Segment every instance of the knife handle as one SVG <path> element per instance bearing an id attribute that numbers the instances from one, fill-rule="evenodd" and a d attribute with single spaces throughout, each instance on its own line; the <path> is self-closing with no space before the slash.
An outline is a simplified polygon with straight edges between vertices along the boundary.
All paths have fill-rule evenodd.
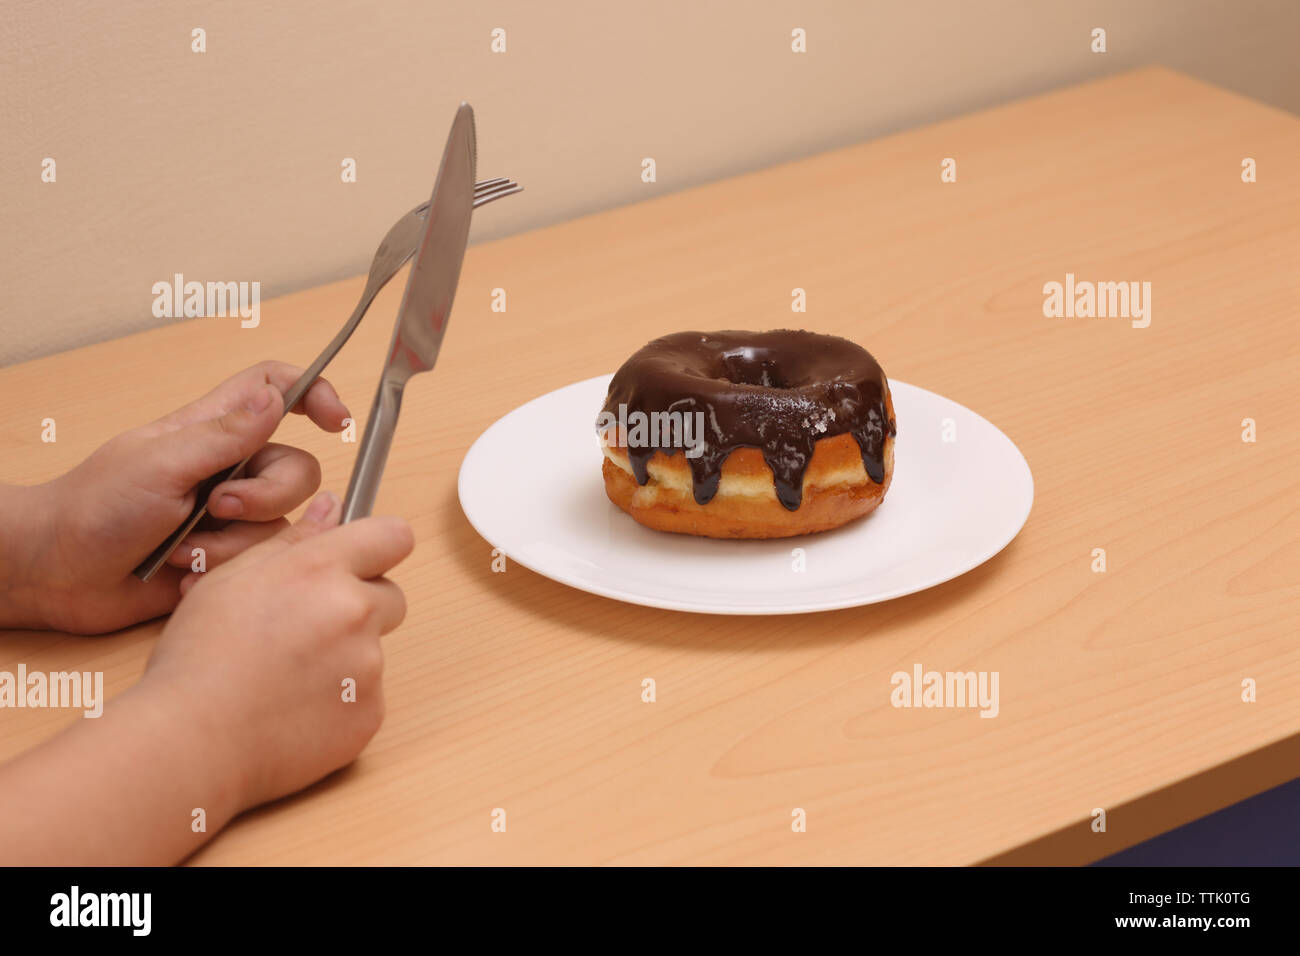
<path id="1" fill-rule="evenodd" d="M 393 438 L 398 418 L 405 381 L 385 374 L 378 387 L 355 462 L 343 506 L 341 523 L 346 523 L 371 514 Z"/>

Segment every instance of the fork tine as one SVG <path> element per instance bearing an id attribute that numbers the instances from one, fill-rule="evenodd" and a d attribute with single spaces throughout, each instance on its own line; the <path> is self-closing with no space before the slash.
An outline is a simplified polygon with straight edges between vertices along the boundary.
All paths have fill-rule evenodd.
<path id="1" fill-rule="evenodd" d="M 476 200 L 483 196 L 486 192 L 499 190 L 505 187 L 513 187 L 514 185 L 511 180 L 505 177 L 500 177 L 481 181 L 475 183 L 474 194 Z M 427 212 L 430 206 L 430 202 L 426 201 L 411 211 L 421 215 Z M 502 192 L 501 195 L 494 195 L 484 200 L 484 202 L 489 202 L 504 195 L 508 195 L 512 192 Z M 518 190 L 513 191 L 522 191 L 522 186 Z"/>
<path id="2" fill-rule="evenodd" d="M 486 190 L 475 195 L 472 207 L 476 208 L 494 201 L 523 191 L 523 187 L 517 183 L 507 182 L 491 190 Z"/>
<path id="3" fill-rule="evenodd" d="M 512 188 L 517 184 L 513 181 L 507 178 L 501 178 L 481 185 L 475 189 L 475 196 L 481 196 L 485 194 L 493 193 L 505 189 Z"/>

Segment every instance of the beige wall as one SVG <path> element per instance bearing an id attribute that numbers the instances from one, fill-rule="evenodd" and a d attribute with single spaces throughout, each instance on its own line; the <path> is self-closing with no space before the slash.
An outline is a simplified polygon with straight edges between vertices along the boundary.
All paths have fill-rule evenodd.
<path id="1" fill-rule="evenodd" d="M 379 237 L 398 215 L 427 196 L 447 124 L 459 99 L 472 101 L 478 114 L 480 176 L 510 175 L 528 191 L 479 214 L 472 241 L 480 241 L 798 157 L 1132 66 L 1159 62 L 1300 113 L 1300 4 L 1289 0 L 940 0 L 757 2 L 430 2 L 426 0 L 319 0 L 313 3 L 48 0 L 6 0 L 0 28 L 0 277 L 0 365 L 158 325 L 151 313 L 153 283 L 181 271 L 189 280 L 260 281 L 264 297 L 364 271 Z M 1088 35 L 1094 26 L 1107 28 L 1109 53 L 1091 54 Z M 642 184 L 639 164 L 646 155 L 657 159 L 658 183 Z M 359 182 L 340 182 L 342 158 L 357 159 Z M 507 53 L 489 52 L 492 28 L 507 29 Z M 793 27 L 807 30 L 808 53 L 789 51 Z M 193 27 L 207 30 L 207 53 L 190 52 Z M 41 183 L 42 158 L 57 160 L 57 183 Z"/>

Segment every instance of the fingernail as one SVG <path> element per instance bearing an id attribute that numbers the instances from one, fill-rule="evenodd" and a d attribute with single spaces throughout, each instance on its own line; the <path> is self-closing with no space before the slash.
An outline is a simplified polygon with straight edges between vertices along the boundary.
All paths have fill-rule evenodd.
<path id="1" fill-rule="evenodd" d="M 270 405 L 271 399 L 271 386 L 264 385 L 250 398 L 246 406 L 248 410 L 254 413 L 261 413 Z"/>
<path id="2" fill-rule="evenodd" d="M 338 500 L 336 495 L 331 491 L 326 490 L 319 493 L 313 500 L 304 514 L 305 520 L 320 521 L 330 514 Z"/>
<path id="3" fill-rule="evenodd" d="M 240 517 L 244 512 L 244 507 L 241 499 L 227 494 L 219 497 L 214 508 L 214 513 L 217 517 L 230 518 Z"/>

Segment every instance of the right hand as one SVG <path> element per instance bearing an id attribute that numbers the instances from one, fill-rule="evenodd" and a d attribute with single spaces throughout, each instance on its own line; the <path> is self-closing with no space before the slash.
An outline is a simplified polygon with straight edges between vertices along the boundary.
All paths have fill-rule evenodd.
<path id="1" fill-rule="evenodd" d="M 167 624 L 150 661 L 140 688 L 162 696 L 179 720 L 187 722 L 226 772 L 216 776 L 235 788 L 232 797 L 239 811 L 296 791 L 354 760 L 378 729 L 384 716 L 380 636 L 396 628 L 406 613 L 402 591 L 383 575 L 411 553 L 414 542 L 409 523 L 397 517 L 372 517 L 337 527 L 342 505 L 332 493 L 318 495 L 299 522 L 212 569 L 182 581 L 183 599 Z M 344 681 L 355 680 L 355 702 L 344 702 Z"/>

